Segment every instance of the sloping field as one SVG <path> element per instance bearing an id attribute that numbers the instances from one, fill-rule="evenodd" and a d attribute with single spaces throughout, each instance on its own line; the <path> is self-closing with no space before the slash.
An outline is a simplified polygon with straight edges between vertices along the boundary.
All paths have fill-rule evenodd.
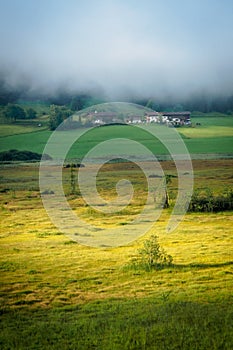
<path id="1" fill-rule="evenodd" d="M 45 126 L 40 127 L 37 125 L 41 123 L 42 122 L 38 121 L 37 122 L 26 125 L 21 123 L 20 125 L 5 124 L 1 124 L 0 127 L 0 137 L 12 136 L 13 135 L 24 134 L 29 133 L 38 132 L 45 129 L 47 127 Z"/>

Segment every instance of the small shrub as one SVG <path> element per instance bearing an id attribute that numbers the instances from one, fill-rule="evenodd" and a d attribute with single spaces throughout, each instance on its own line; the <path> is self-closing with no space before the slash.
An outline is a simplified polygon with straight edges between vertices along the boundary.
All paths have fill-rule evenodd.
<path id="1" fill-rule="evenodd" d="M 52 190 L 47 189 L 42 192 L 40 193 L 43 195 L 50 195 L 54 194 L 54 191 Z"/>
<path id="2" fill-rule="evenodd" d="M 132 261 L 132 265 L 136 268 L 142 268 L 147 270 L 163 268 L 163 267 L 171 265 L 173 260 L 172 256 L 167 254 L 163 248 L 162 248 L 158 242 L 158 238 L 156 235 L 152 235 L 149 239 L 145 240 L 142 248 L 138 249 L 138 256 L 133 259 Z"/>
<path id="3" fill-rule="evenodd" d="M 44 155 L 35 152 L 27 151 L 23 151 L 12 149 L 8 151 L 6 151 L 0 152 L 0 160 L 1 162 L 14 161 L 40 161 L 42 157 L 43 160 L 52 160 L 52 159 L 49 155 L 45 154 L 42 154 Z"/>
<path id="4" fill-rule="evenodd" d="M 8 261 L 4 261 L 0 263 L 0 270 L 6 272 L 13 272 L 17 270 L 19 268 L 19 264 L 15 262 Z"/>

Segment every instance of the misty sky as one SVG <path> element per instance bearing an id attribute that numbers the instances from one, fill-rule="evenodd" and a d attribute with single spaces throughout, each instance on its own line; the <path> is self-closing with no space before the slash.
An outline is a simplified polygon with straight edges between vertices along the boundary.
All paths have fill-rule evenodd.
<path id="1" fill-rule="evenodd" d="M 61 85 L 74 89 L 87 89 L 93 87 L 102 87 L 111 95 L 134 92 L 144 95 L 161 96 L 168 94 L 185 96 L 199 90 L 214 93 L 233 93 L 233 0 L 38 0 L 0 0 L 1 45 L 0 60 L 0 69 L 10 85 L 21 85 L 26 81 L 34 89 L 52 90 Z"/>

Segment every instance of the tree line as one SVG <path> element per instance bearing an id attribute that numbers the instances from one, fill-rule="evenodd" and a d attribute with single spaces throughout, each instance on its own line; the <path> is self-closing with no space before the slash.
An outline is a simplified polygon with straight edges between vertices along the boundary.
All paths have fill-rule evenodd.
<path id="1" fill-rule="evenodd" d="M 188 111 L 192 112 L 196 111 L 204 113 L 217 112 L 231 115 L 233 112 L 233 95 L 227 96 L 212 96 L 200 93 L 185 99 L 177 100 L 170 98 L 165 99 L 167 100 L 162 100 L 154 98 L 147 99 L 135 99 L 134 102 L 157 111 L 160 112 L 166 111 L 167 112 L 171 112 Z"/>
<path id="2" fill-rule="evenodd" d="M 37 117 L 37 113 L 34 109 L 30 107 L 28 108 L 24 108 L 17 104 L 9 103 L 7 105 L 1 108 L 1 115 L 2 119 L 4 119 L 9 122 L 15 121 L 19 119 L 34 119 Z"/>
<path id="3" fill-rule="evenodd" d="M 188 110 L 192 112 L 197 111 L 205 113 L 214 112 L 229 114 L 233 114 L 233 92 L 223 95 L 214 95 L 205 91 L 200 91 L 185 98 L 183 97 L 165 96 L 162 98 L 158 96 L 139 98 L 141 97 L 130 96 L 126 96 L 120 100 L 124 102 L 131 102 L 143 105 L 157 111 L 181 111 Z M 45 95 L 41 92 L 31 96 L 26 87 L 16 88 L 7 86 L 0 77 L 0 106 L 6 106 L 9 104 L 17 104 L 20 99 L 27 101 L 36 101 L 40 100 L 48 105 L 53 105 L 64 106 L 73 111 L 77 111 L 91 106 L 97 104 L 105 102 L 109 102 L 109 100 L 102 90 L 94 91 L 68 91 L 62 87 L 55 92 Z"/>

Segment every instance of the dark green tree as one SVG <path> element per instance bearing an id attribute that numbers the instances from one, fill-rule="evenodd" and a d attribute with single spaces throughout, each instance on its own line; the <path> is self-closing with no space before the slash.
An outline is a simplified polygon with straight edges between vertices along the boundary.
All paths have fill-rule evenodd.
<path id="1" fill-rule="evenodd" d="M 24 110 L 24 109 L 19 106 L 18 105 L 9 103 L 5 108 L 5 109 L 4 113 L 6 118 L 11 120 L 16 121 L 18 119 L 24 119 L 26 118 L 26 114 Z"/>
<path id="2" fill-rule="evenodd" d="M 71 101 L 70 107 L 72 111 L 77 111 L 82 109 L 86 107 L 87 101 L 89 97 L 85 95 L 80 95 L 78 96 L 74 96 Z"/>
<path id="3" fill-rule="evenodd" d="M 27 108 L 26 115 L 28 119 L 35 119 L 37 117 L 37 113 L 36 112 L 33 108 L 29 108 L 28 110 Z"/>
<path id="4" fill-rule="evenodd" d="M 49 119 L 49 124 L 50 130 L 54 130 L 66 119 L 71 115 L 72 115 L 72 111 L 63 106 L 52 105 L 50 106 Z"/>
<path id="5" fill-rule="evenodd" d="M 173 107 L 173 111 L 176 112 L 184 111 L 184 106 L 182 104 L 178 103 Z"/>

